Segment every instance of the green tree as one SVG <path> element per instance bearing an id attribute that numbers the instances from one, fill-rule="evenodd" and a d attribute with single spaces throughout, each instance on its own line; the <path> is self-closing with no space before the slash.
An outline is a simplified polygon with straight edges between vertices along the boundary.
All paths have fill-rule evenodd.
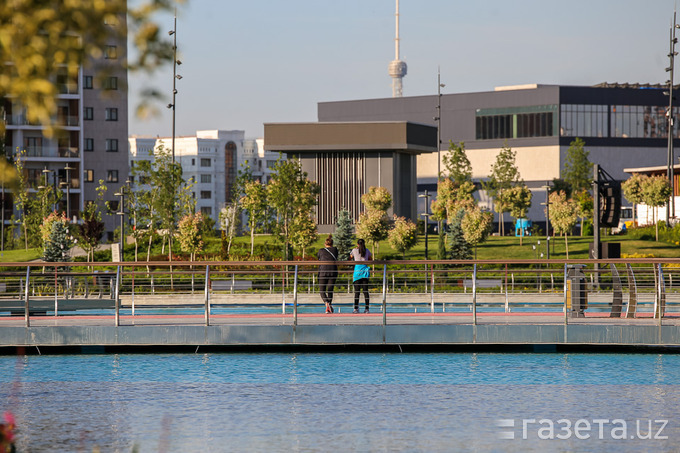
<path id="1" fill-rule="evenodd" d="M 189 252 L 191 261 L 195 261 L 196 254 L 202 251 L 204 244 L 201 230 L 201 226 L 203 222 L 203 215 L 199 212 L 194 214 L 190 213 L 185 215 L 179 222 L 177 231 L 177 235 L 182 251 Z"/>
<path id="2" fill-rule="evenodd" d="M 477 245 L 483 242 L 487 239 L 492 227 L 493 221 L 493 215 L 491 212 L 483 211 L 476 205 L 474 209 L 466 211 L 461 221 L 461 228 L 463 232 L 463 237 L 467 243 L 474 247 L 475 259 L 476 255 Z"/>
<path id="3" fill-rule="evenodd" d="M 370 187 L 368 192 L 362 195 L 361 199 L 366 211 L 360 214 L 356 227 L 356 233 L 358 237 L 364 239 L 372 244 L 373 253 L 376 258 L 379 251 L 379 242 L 387 238 L 390 226 L 390 222 L 386 212 L 392 204 L 392 198 L 390 193 L 384 187 Z"/>
<path id="4" fill-rule="evenodd" d="M 450 259 L 459 260 L 464 260 L 472 258 L 472 252 L 470 244 L 466 241 L 462 226 L 462 221 L 465 215 L 465 209 L 460 209 L 454 214 L 449 219 L 448 229 L 449 227 L 448 238 Z"/>
<path id="5" fill-rule="evenodd" d="M 306 248 L 313 244 L 318 239 L 317 231 L 317 227 L 311 212 L 305 214 L 301 214 L 293 218 L 292 229 L 291 227 L 292 234 L 290 240 L 291 245 L 299 251 L 302 258 L 304 261 L 306 254 Z"/>
<path id="6" fill-rule="evenodd" d="M 488 193 L 494 200 L 494 208 L 499 214 L 499 234 L 504 235 L 504 213 L 510 211 L 511 207 L 505 194 L 505 192 L 521 183 L 520 173 L 516 164 L 516 153 L 506 143 L 497 156 L 495 161 L 492 165 L 489 179 L 484 186 Z"/>
<path id="7" fill-rule="evenodd" d="M 103 180 L 99 180 L 99 185 L 95 190 L 97 195 L 95 200 L 89 202 L 85 205 L 84 210 L 81 214 L 82 221 L 78 226 L 78 231 L 77 235 L 79 242 L 81 248 L 86 252 L 88 261 L 93 260 L 95 249 L 100 242 L 103 236 L 105 226 L 102 220 L 102 215 L 101 210 L 104 202 L 103 201 L 107 188 Z"/>
<path id="8" fill-rule="evenodd" d="M 402 258 L 405 259 L 405 253 L 416 245 L 417 241 L 417 227 L 415 223 L 403 217 L 395 216 L 393 228 L 388 232 L 388 242 L 391 246 L 394 249 L 402 254 Z"/>
<path id="9" fill-rule="evenodd" d="M 251 248 L 250 255 L 252 259 L 254 252 L 254 236 L 257 229 L 262 230 L 268 217 L 267 192 L 265 186 L 255 179 L 244 183 L 243 195 L 240 200 L 240 204 L 247 214 L 248 218 L 248 227 L 250 232 L 251 242 Z"/>
<path id="10" fill-rule="evenodd" d="M 522 184 L 511 188 L 505 191 L 504 198 L 505 196 L 509 209 L 510 215 L 517 219 L 526 218 L 529 208 L 531 207 L 532 193 L 526 185 Z M 520 245 L 523 245 L 523 235 L 520 235 Z"/>
<path id="11" fill-rule="evenodd" d="M 563 192 L 554 192 L 549 194 L 550 212 L 550 217 L 555 233 L 564 235 L 565 241 L 566 258 L 568 259 L 568 242 L 567 235 L 573 230 L 578 218 L 578 208 L 572 200 L 568 200 Z"/>
<path id="12" fill-rule="evenodd" d="M 317 198 L 319 191 L 319 185 L 307 179 L 307 173 L 302 171 L 301 162 L 297 159 L 284 160 L 281 156 L 274 166 L 274 173 L 267 187 L 267 195 L 268 203 L 275 212 L 277 222 L 274 226 L 274 231 L 284 248 L 284 259 L 289 260 L 289 251 L 292 237 L 295 232 L 295 228 L 304 226 L 293 222 L 297 216 L 310 216 L 314 207 L 317 203 Z"/>
<path id="13" fill-rule="evenodd" d="M 637 205 L 642 203 L 643 201 L 642 185 L 646 176 L 639 174 L 634 174 L 627 180 L 623 182 L 621 186 L 624 197 L 633 204 L 633 219 L 635 223 L 637 220 Z"/>
<path id="14" fill-rule="evenodd" d="M 335 231 L 333 234 L 333 241 L 338 250 L 338 260 L 345 260 L 349 259 L 349 255 L 354 244 L 354 235 L 351 214 L 347 209 L 343 208 L 338 211 Z"/>
<path id="15" fill-rule="evenodd" d="M 439 175 L 439 179 L 446 178 L 450 179 L 456 186 L 459 186 L 465 182 L 472 182 L 472 169 L 471 164 L 466 154 L 464 142 L 457 144 L 450 140 L 448 152 L 444 154 L 442 161 L 443 162 L 446 175 Z"/>
<path id="16" fill-rule="evenodd" d="M 645 178 L 641 184 L 643 203 L 652 208 L 657 208 L 667 203 L 671 194 L 670 186 L 668 180 L 663 176 L 659 175 Z M 653 223 L 655 224 L 656 236 L 656 241 L 658 241 L 658 228 L 657 209 L 653 209 Z"/>
<path id="17" fill-rule="evenodd" d="M 578 215 L 581 220 L 580 235 L 583 236 L 584 234 L 584 224 L 586 223 L 586 219 L 592 218 L 593 212 L 593 198 L 589 192 L 584 190 L 581 190 L 575 194 L 574 198 L 573 198 L 578 208 Z"/>
<path id="18" fill-rule="evenodd" d="M 172 11 L 176 2 L 171 0 L 141 0 L 135 3 L 135 8 L 128 8 L 128 0 L 108 0 L 104 1 L 88 0 L 7 0 L 0 3 L 0 64 L 6 70 L 0 80 L 0 99 L 11 94 L 18 104 L 25 106 L 28 121 L 43 125 L 45 135 L 52 136 L 54 131 L 53 122 L 57 112 L 56 99 L 63 84 L 76 83 L 80 67 L 106 55 L 109 44 L 130 34 L 130 43 L 136 50 L 129 55 L 137 57 L 124 62 L 128 69 L 142 69 L 150 71 L 162 64 L 173 60 L 173 44 L 151 19 L 155 13 Z M 150 90 L 144 93 L 147 100 L 157 94 Z M 4 135 L 4 124 L 0 124 L 0 135 Z"/>
<path id="19" fill-rule="evenodd" d="M 585 148 L 585 143 L 581 138 L 577 138 L 569 144 L 570 146 L 567 151 L 566 160 L 563 173 L 563 179 L 571 188 L 573 192 L 588 191 L 592 188 L 593 165 L 589 160 L 589 153 Z"/>
<path id="20" fill-rule="evenodd" d="M 70 250 L 73 244 L 73 239 L 69 231 L 69 221 L 62 212 L 60 215 L 54 212 L 45 218 L 41 230 L 44 242 L 43 245 L 43 260 L 47 262 L 66 262 L 70 261 Z"/>

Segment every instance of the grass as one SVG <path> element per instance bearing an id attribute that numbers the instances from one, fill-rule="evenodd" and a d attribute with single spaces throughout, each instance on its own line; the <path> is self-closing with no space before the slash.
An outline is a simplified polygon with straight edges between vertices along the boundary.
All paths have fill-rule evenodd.
<path id="1" fill-rule="evenodd" d="M 546 237 L 524 237 L 521 246 L 519 238 L 508 236 L 502 237 L 492 236 L 477 247 L 477 259 L 544 259 L 548 257 Z M 600 237 L 603 242 L 620 242 L 622 255 L 650 256 L 657 258 L 680 258 L 680 246 L 661 241 L 639 239 L 626 235 Z M 282 248 L 272 236 L 258 234 L 255 238 L 256 250 L 256 259 L 263 259 L 263 253 L 267 253 L 270 259 L 280 259 Z M 570 259 L 585 259 L 589 257 L 589 247 L 593 240 L 593 236 L 569 236 L 568 241 Z M 23 262 L 39 259 L 42 253 L 41 248 L 34 249 L 6 250 L 0 254 L 0 262 Z M 250 251 L 250 236 L 242 236 L 234 239 L 232 250 L 233 260 L 249 259 Z M 221 247 L 220 238 L 207 238 L 205 252 L 196 259 L 218 260 Z M 566 259 L 564 237 L 550 239 L 550 259 Z M 402 259 L 401 254 L 392 249 L 387 241 L 380 242 L 377 259 Z M 425 259 L 425 247 L 424 236 L 420 235 L 417 245 L 406 253 L 405 259 Z M 317 250 L 323 246 L 326 235 L 319 235 L 317 241 L 306 250 L 306 259 L 315 259 Z M 436 259 L 438 240 L 437 235 L 428 235 L 428 255 L 430 259 Z M 152 251 L 152 260 L 165 259 L 158 244 Z M 99 261 L 110 261 L 110 252 L 98 252 L 95 259 Z M 125 257 L 131 260 L 134 255 L 134 248 L 130 245 L 125 248 Z M 139 255 L 142 260 L 146 258 L 146 248 L 140 246 Z"/>

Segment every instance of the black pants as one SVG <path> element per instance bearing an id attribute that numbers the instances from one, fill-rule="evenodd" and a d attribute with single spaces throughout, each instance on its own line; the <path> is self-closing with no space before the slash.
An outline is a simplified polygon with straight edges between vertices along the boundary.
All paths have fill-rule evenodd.
<path id="1" fill-rule="evenodd" d="M 364 296 L 365 304 L 365 308 L 368 309 L 369 305 L 368 278 L 363 278 L 358 280 L 354 281 L 354 309 L 357 310 L 359 305 L 360 293 L 363 292 Z"/>
<path id="2" fill-rule="evenodd" d="M 335 282 L 337 277 L 337 272 L 332 271 L 330 272 L 319 272 L 319 282 L 320 294 L 322 299 L 324 303 L 332 303 L 333 299 L 333 295 Z"/>

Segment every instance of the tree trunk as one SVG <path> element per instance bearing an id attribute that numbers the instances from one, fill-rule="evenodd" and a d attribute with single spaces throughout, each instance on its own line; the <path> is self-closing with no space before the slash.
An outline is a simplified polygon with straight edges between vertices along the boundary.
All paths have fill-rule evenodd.
<path id="1" fill-rule="evenodd" d="M 251 225 L 251 254 L 250 252 L 251 260 L 254 254 L 254 225 L 255 224 Z"/>
<path id="2" fill-rule="evenodd" d="M 564 232 L 565 244 L 566 259 L 569 259 L 568 252 L 568 240 L 566 232 L 565 234 Z"/>

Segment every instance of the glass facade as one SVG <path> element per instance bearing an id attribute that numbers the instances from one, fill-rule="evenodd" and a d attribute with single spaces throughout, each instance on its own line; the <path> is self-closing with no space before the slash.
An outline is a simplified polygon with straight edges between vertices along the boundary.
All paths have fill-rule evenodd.
<path id="1" fill-rule="evenodd" d="M 561 116 L 560 121 L 560 136 L 619 138 L 667 138 L 667 106 L 632 105 L 587 105 L 565 104 L 560 107 Z M 679 137 L 677 125 L 674 129 L 674 137 Z M 678 108 L 673 108 L 673 117 L 677 117 Z"/>
<path id="2" fill-rule="evenodd" d="M 627 138 L 667 138 L 667 106 L 566 104 L 558 106 L 552 105 L 511 108 L 487 109 L 478 109 L 476 113 L 476 140 L 482 140 L 561 136 L 572 137 Z M 680 129 L 676 124 L 673 136 L 680 139 Z M 678 114 L 678 108 L 673 108 L 674 119 Z"/>
<path id="3" fill-rule="evenodd" d="M 478 109 L 476 113 L 476 140 L 521 138 L 536 137 L 549 137 L 557 134 L 555 118 L 557 113 L 557 105 L 544 105 L 518 108 L 496 109 Z"/>

